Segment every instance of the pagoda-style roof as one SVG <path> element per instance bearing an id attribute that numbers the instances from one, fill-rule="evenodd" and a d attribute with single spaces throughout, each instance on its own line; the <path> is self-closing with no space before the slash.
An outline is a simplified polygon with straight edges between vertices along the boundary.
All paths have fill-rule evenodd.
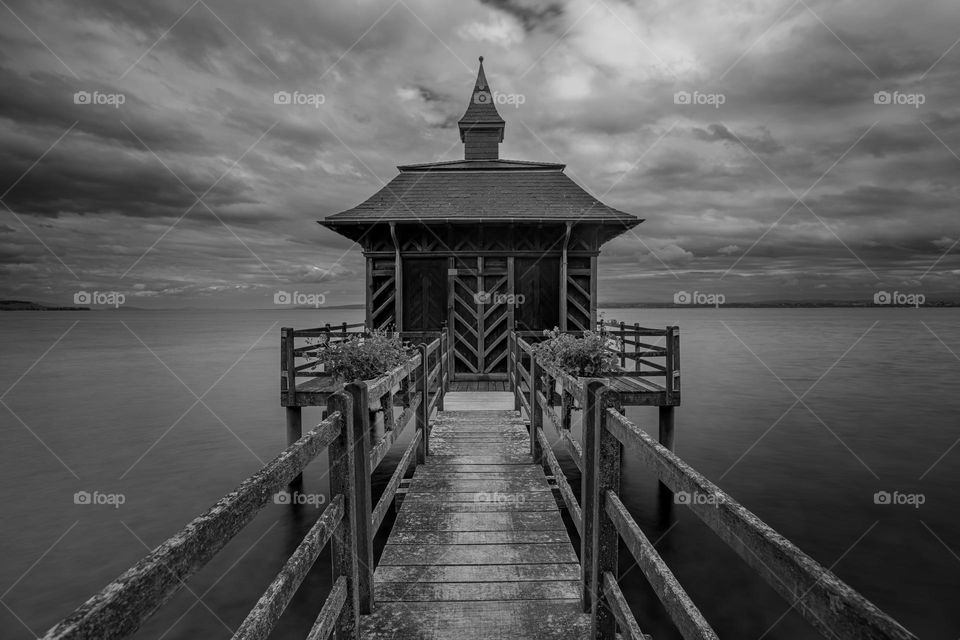
<path id="1" fill-rule="evenodd" d="M 436 222 L 455 223 L 484 221 L 613 223 L 628 229 L 641 222 L 639 218 L 606 205 L 589 194 L 566 175 L 562 164 L 501 160 L 460 160 L 447 162 L 399 166 L 400 174 L 370 198 L 355 207 L 327 217 L 323 224 L 331 228 L 345 224 L 384 222 Z"/>
<path id="2" fill-rule="evenodd" d="M 606 205 L 588 193 L 564 173 L 565 164 L 499 159 L 498 149 L 505 125 L 496 108 L 493 94 L 486 79 L 481 56 L 478 74 L 468 107 L 458 124 L 465 151 L 465 159 L 461 160 L 399 166 L 399 174 L 374 195 L 353 208 L 329 216 L 320 224 L 349 237 L 362 236 L 361 228 L 382 223 L 448 224 L 490 222 L 514 224 L 533 223 L 587 224 L 609 227 L 602 236 L 613 237 L 642 222 L 639 218 Z"/>

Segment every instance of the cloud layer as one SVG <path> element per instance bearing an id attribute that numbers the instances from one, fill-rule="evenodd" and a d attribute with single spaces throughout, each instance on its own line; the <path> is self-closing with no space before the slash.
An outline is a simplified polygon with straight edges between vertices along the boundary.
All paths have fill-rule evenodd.
<path id="1" fill-rule="evenodd" d="M 0 191 L 0 296 L 66 302 L 79 289 L 121 290 L 138 306 L 268 306 L 276 288 L 305 287 L 325 292 L 329 304 L 360 302 L 364 268 L 358 247 L 315 224 L 315 220 L 359 203 L 394 176 L 395 165 L 463 157 L 455 126 L 466 105 L 480 54 L 493 90 L 524 101 L 499 106 L 508 127 L 501 157 L 566 162 L 571 177 L 610 205 L 646 218 L 644 225 L 607 245 L 601 260 L 601 300 L 670 300 L 676 290 L 724 291 L 728 300 L 791 299 L 868 299 L 880 288 L 915 289 L 932 297 L 957 298 L 960 269 L 958 202 L 960 198 L 960 56 L 952 2 L 927 0 L 922 13 L 896 1 L 689 4 L 666 2 L 491 0 L 454 4 L 435 1 L 274 3 L 204 0 L 179 2 L 102 0 L 82 3 L 8 1 L 0 27 Z M 292 104 L 276 104 L 275 92 L 289 93 Z"/>

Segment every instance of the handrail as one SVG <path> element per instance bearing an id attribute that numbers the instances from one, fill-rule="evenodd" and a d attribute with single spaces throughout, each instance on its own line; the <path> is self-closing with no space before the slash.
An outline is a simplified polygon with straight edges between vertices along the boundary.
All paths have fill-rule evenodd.
<path id="1" fill-rule="evenodd" d="M 290 485 L 325 448 L 329 452 L 330 502 L 245 619 L 234 638 L 248 640 L 267 637 L 326 544 L 330 543 L 335 582 L 307 638 L 324 640 L 336 629 L 339 638 L 359 638 L 359 616 L 373 610 L 373 540 L 405 474 L 415 465 L 424 462 L 429 444 L 429 405 L 441 405 L 448 378 L 445 363 L 449 354 L 449 339 L 442 335 L 423 345 L 405 363 L 375 380 L 350 383 L 327 396 L 327 417 L 244 482 L 48 631 L 44 640 L 119 639 L 129 637 L 190 578 L 228 544 L 278 492 Z M 417 428 L 375 509 L 371 504 L 371 476 L 405 426 L 416 417 Z M 384 410 L 386 431 L 379 441 L 371 444 L 370 410 Z M 323 330 L 282 331 L 284 362 L 294 363 L 292 336 Z M 394 421 L 395 390 L 399 385 L 403 411 Z M 291 366 L 284 369 L 291 383 L 296 369 Z M 340 325 L 337 330 L 359 325 Z"/>
<path id="2" fill-rule="evenodd" d="M 333 499 L 289 558 L 280 572 L 264 593 L 233 636 L 233 640 L 262 640 L 268 637 L 279 618 L 308 572 L 343 518 L 345 499 L 341 493 Z"/>
<path id="3" fill-rule="evenodd" d="M 719 488 L 617 411 L 608 408 L 606 427 L 619 442 L 639 454 L 656 472 L 659 479 L 674 492 L 686 492 L 692 496 L 704 496 L 704 500 L 690 499 L 688 507 L 791 604 L 804 603 L 796 609 L 813 626 L 825 636 L 832 637 L 910 639 L 914 636 L 830 571 L 811 558 Z"/>
<path id="4" fill-rule="evenodd" d="M 263 506 L 341 433 L 344 423 L 340 413 L 334 413 L 299 440 L 288 447 L 260 470 L 136 564 L 47 632 L 45 640 L 76 638 L 123 638 L 130 635 L 180 588 L 187 579 L 198 571 L 255 517 Z"/>
<path id="5" fill-rule="evenodd" d="M 543 366 L 524 336 L 511 336 L 511 375 L 518 408 L 526 409 L 531 424 L 531 453 L 551 471 L 581 538 L 582 588 L 585 611 L 591 614 L 593 638 L 612 640 L 619 630 L 624 637 L 644 638 L 617 584 L 617 547 L 622 538 L 685 640 L 715 640 L 717 636 L 619 499 L 622 448 L 638 453 L 643 461 L 655 470 L 660 481 L 671 491 L 704 495 L 710 499 L 686 501 L 693 512 L 801 613 L 805 620 L 826 637 L 896 640 L 915 640 L 915 636 L 755 516 L 624 416 L 618 389 L 610 386 L 614 378 L 576 378 Z M 553 424 L 583 475 L 579 505 L 543 431 L 544 416 Z M 666 393 L 679 392 L 679 337 L 675 326 L 656 334 L 666 337 Z M 568 412 L 576 402 L 583 412 L 583 444 L 581 449 L 569 430 Z M 544 387 L 559 382 L 563 408 L 559 414 L 550 406 L 553 389 Z M 527 389 L 521 389 L 521 381 L 528 381 Z M 641 329 L 640 335 L 653 335 Z"/>

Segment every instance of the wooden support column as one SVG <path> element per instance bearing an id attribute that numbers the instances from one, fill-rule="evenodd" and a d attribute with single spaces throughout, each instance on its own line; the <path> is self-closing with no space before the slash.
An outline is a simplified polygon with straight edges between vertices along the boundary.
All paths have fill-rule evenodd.
<path id="1" fill-rule="evenodd" d="M 390 232 L 392 240 L 394 244 L 394 267 L 395 289 L 395 331 L 403 331 L 403 293 L 402 264 L 399 245 L 396 232 L 396 226 L 395 222 L 390 222 Z"/>
<path id="2" fill-rule="evenodd" d="M 597 314 L 598 276 L 598 257 L 595 255 L 590 257 L 590 301 L 589 312 L 590 310 L 589 326 L 590 330 L 596 330 Z"/>
<path id="3" fill-rule="evenodd" d="M 354 433 L 352 417 L 354 413 L 352 398 L 348 393 L 340 392 L 328 397 L 327 413 L 331 415 L 336 412 L 340 412 L 342 428 L 338 436 L 328 447 L 330 497 L 342 495 L 344 500 L 344 513 L 342 522 L 334 531 L 331 541 L 331 555 L 334 584 L 340 575 L 347 578 L 347 597 L 338 619 L 336 627 L 338 640 L 353 640 L 359 637 L 359 578 L 356 529 L 355 524 L 358 520 L 355 496 L 357 492 L 355 467 L 352 453 L 354 449 Z"/>
<path id="4" fill-rule="evenodd" d="M 373 258 L 368 256 L 366 259 L 366 289 L 365 296 L 366 300 L 365 311 L 365 326 L 368 331 L 377 328 L 373 326 L 374 297 L 373 299 L 374 289 L 374 280 L 373 276 L 374 266 L 374 262 Z"/>
<path id="5" fill-rule="evenodd" d="M 674 451 L 675 429 L 675 406 L 659 406 L 659 443 L 670 451 Z"/>
<path id="6" fill-rule="evenodd" d="M 567 309 L 568 281 L 568 249 L 569 241 L 572 229 L 572 223 L 567 222 L 561 256 L 560 273 L 560 284 L 559 301 L 560 307 L 559 312 L 560 326 L 560 330 L 564 331 L 568 330 Z"/>
<path id="7" fill-rule="evenodd" d="M 370 416 L 367 383 L 346 384 L 345 391 L 351 396 L 353 408 L 351 423 L 354 443 L 353 450 L 356 505 L 356 519 L 354 524 L 356 533 L 356 553 L 358 565 L 358 584 L 359 611 L 362 616 L 373 612 L 374 604 L 373 582 L 374 564 L 372 525 L 372 503 L 370 453 Z"/>

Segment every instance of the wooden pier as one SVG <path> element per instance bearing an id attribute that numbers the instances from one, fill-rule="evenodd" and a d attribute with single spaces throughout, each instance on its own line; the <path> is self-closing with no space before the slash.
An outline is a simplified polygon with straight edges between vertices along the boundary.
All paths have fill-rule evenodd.
<path id="1" fill-rule="evenodd" d="M 587 638 L 591 619 L 580 607 L 580 565 L 543 470 L 532 458 L 526 424 L 514 410 L 446 411 L 439 415 L 432 429 L 428 462 L 416 470 L 374 575 L 376 611 L 361 621 L 363 638 L 459 638 L 466 639 L 507 638 Z M 495 401 L 495 393 L 452 393 L 446 401 L 448 406 Z"/>
<path id="2" fill-rule="evenodd" d="M 317 344 L 296 345 L 297 338 L 337 339 L 330 332 L 346 335 L 351 327 L 283 331 L 281 403 L 287 408 L 290 445 L 276 458 L 50 630 L 45 640 L 127 638 L 251 521 L 276 492 L 298 487 L 296 480 L 312 460 L 327 449 L 330 469 L 330 502 L 234 634 L 233 639 L 266 639 L 326 544 L 331 544 L 333 587 L 329 595 L 316 594 L 317 618 L 307 638 L 444 640 L 448 639 L 646 639 L 618 585 L 620 543 L 634 560 L 685 640 L 712 640 L 718 637 L 619 498 L 622 456 L 628 450 L 652 469 L 666 490 L 709 498 L 684 501 L 688 508 L 782 596 L 824 638 L 916 640 L 906 629 L 684 462 L 672 450 L 674 408 L 679 402 L 679 336 L 675 327 L 637 330 L 632 340 L 622 333 L 617 342 L 620 357 L 637 362 L 603 378 L 577 378 L 547 368 L 535 358 L 528 336 L 512 331 L 508 348 L 508 391 L 450 393 L 449 342 L 447 335 L 410 337 L 423 342 L 409 361 L 379 379 L 336 386 L 309 362 L 317 356 Z M 371 501 L 371 476 L 410 423 L 416 427 L 378 503 Z M 662 401 L 659 439 L 627 419 L 622 408 L 629 403 L 655 404 Z M 326 419 L 305 434 L 299 434 L 299 407 L 312 403 L 326 406 Z M 582 474 L 579 496 L 573 491 L 556 457 L 565 450 Z M 378 562 L 372 544 L 394 504 L 400 509 Z M 386 431 L 377 436 L 371 429 L 371 415 L 383 411 Z M 570 415 L 580 412 L 582 437 L 573 437 Z M 566 528 L 559 506 L 566 508 L 573 531 Z M 631 344 L 658 339 L 666 344 Z M 301 386 L 296 377 L 311 374 Z"/>

